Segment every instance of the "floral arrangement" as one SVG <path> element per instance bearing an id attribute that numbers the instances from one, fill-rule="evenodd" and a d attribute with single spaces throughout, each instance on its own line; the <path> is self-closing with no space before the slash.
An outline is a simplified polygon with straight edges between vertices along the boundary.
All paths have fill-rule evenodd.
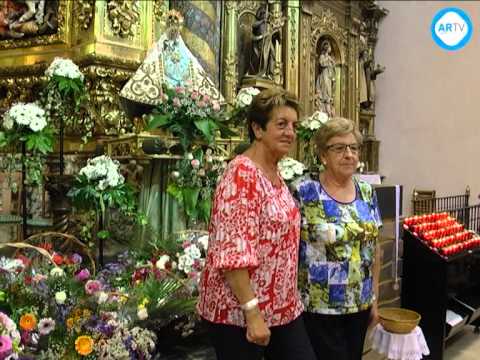
<path id="1" fill-rule="evenodd" d="M 214 144 L 217 133 L 224 137 L 230 137 L 236 134 L 228 128 L 224 113 L 221 108 L 220 103 L 211 99 L 208 95 L 202 94 L 189 85 L 185 87 L 168 88 L 165 84 L 161 96 L 162 101 L 147 118 L 148 122 L 147 130 L 159 128 L 168 130 L 175 136 L 179 137 L 180 143 L 185 151 L 189 151 L 194 141 L 201 141 L 205 142 L 209 145 Z"/>
<path id="2" fill-rule="evenodd" d="M 298 138 L 302 141 L 303 153 L 303 159 L 308 167 L 313 169 L 317 171 L 321 171 L 323 167 L 319 162 L 317 157 L 314 151 L 315 148 L 312 144 L 312 139 L 316 131 L 322 127 L 328 120 L 329 118 L 327 114 L 323 112 L 319 111 L 315 111 L 312 115 L 302 120 L 297 128 L 297 132 Z"/>
<path id="3" fill-rule="evenodd" d="M 0 315 L 0 359 L 5 359 L 9 356 L 34 356 L 39 359 L 78 359 L 86 357 L 92 359 L 151 359 L 155 351 L 156 335 L 151 329 L 192 311 L 194 303 L 182 281 L 168 271 L 154 265 L 160 260 L 154 257 L 146 261 L 128 254 L 120 255 L 117 262 L 108 264 L 97 274 L 84 264 L 83 257 L 76 252 L 69 255 L 53 252 L 46 242 L 42 247 L 49 250 L 53 262 L 44 261 L 23 255 L 16 259 L 0 258 L 0 307 L 3 311 Z"/>
<path id="4" fill-rule="evenodd" d="M 234 102 L 230 117 L 236 125 L 243 124 L 245 123 L 248 108 L 253 100 L 253 99 L 260 91 L 259 89 L 252 87 L 241 88 L 237 95 Z"/>
<path id="5" fill-rule="evenodd" d="M 45 75 L 50 79 L 57 77 L 67 78 L 75 81 L 76 80 L 83 82 L 84 76 L 77 65 L 73 63 L 70 59 L 67 59 L 56 57 L 52 62 L 45 72 Z"/>
<path id="6" fill-rule="evenodd" d="M 293 181 L 297 177 L 303 175 L 306 168 L 304 164 L 294 159 L 289 157 L 285 157 L 279 161 L 278 166 L 280 173 L 283 179 L 288 182 Z"/>
<path id="7" fill-rule="evenodd" d="M 321 126 L 327 122 L 329 118 L 327 114 L 323 112 L 319 111 L 315 111 L 312 115 L 308 117 L 303 119 L 300 123 L 297 129 L 297 134 L 299 138 L 307 142 L 309 142 L 315 133 Z"/>
<path id="8" fill-rule="evenodd" d="M 175 251 L 171 255 L 163 254 L 159 259 L 155 265 L 160 269 L 170 269 L 176 272 L 181 277 L 186 277 L 192 280 L 193 288 L 195 288 L 200 278 L 200 274 L 204 267 L 208 246 L 208 231 L 188 231 L 181 232 L 176 241 L 178 245 Z"/>
<path id="9" fill-rule="evenodd" d="M 21 349 L 20 344 L 21 337 L 16 325 L 14 321 L 7 316 L 7 315 L 0 311 L 0 359 L 14 358 L 18 353 Z"/>
<path id="10" fill-rule="evenodd" d="M 42 182 L 42 171 L 46 155 L 53 151 L 54 135 L 53 129 L 49 126 L 45 110 L 36 103 L 17 103 L 10 108 L 3 116 L 3 131 L 0 131 L 0 148 L 10 148 L 10 160 L 8 166 L 11 170 L 16 169 L 16 160 L 13 154 L 20 150 L 16 147 L 20 144 L 24 144 L 25 151 L 29 153 L 28 157 L 24 156 L 22 160 L 25 162 L 27 169 L 27 184 L 35 185 Z"/>
<path id="11" fill-rule="evenodd" d="M 167 192 L 174 197 L 183 207 L 187 222 L 195 222 L 199 220 L 208 223 L 210 215 L 213 194 L 218 181 L 226 166 L 226 163 L 213 156 L 213 150 L 209 148 L 204 151 L 202 148 L 197 148 L 191 153 L 187 153 L 182 160 L 178 161 L 176 170 L 171 173 L 169 184 L 167 188 Z"/>
<path id="12" fill-rule="evenodd" d="M 246 88 L 242 88 L 238 93 L 236 97 L 235 104 L 236 108 L 245 108 L 249 106 L 253 100 L 253 99 L 256 95 L 260 93 L 260 90 L 256 88 L 252 87 L 248 87 Z"/>
<path id="13" fill-rule="evenodd" d="M 80 209 L 93 211 L 96 217 L 97 228 L 99 229 L 97 235 L 99 239 L 106 239 L 110 237 L 110 233 L 106 229 L 106 210 L 109 208 L 115 208 L 119 210 L 127 216 L 136 217 L 138 221 L 143 221 L 143 217 L 136 213 L 136 201 L 135 192 L 132 186 L 126 183 L 124 178 L 120 171 L 120 165 L 118 161 L 113 160 L 107 156 L 103 155 L 88 160 L 87 165 L 80 170 L 68 195 L 72 198 L 74 206 Z"/>
<path id="14" fill-rule="evenodd" d="M 52 62 L 45 72 L 48 81 L 42 97 L 42 101 L 46 110 L 55 123 L 57 127 L 63 126 L 76 133 L 80 133 L 84 142 L 87 142 L 89 138 L 93 135 L 94 125 L 93 120 L 88 116 L 88 112 L 86 108 L 88 98 L 84 82 L 85 78 L 78 66 L 69 59 L 56 57 Z"/>

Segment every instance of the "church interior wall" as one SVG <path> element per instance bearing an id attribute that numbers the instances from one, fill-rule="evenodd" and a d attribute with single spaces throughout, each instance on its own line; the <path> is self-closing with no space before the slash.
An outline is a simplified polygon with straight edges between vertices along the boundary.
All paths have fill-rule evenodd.
<path id="1" fill-rule="evenodd" d="M 380 1 L 379 5 L 389 10 L 389 14 L 380 25 L 380 34 L 376 50 L 377 61 L 386 66 L 387 70 L 377 81 L 376 135 L 380 142 L 380 171 L 389 184 L 404 184 L 404 213 L 409 214 L 413 189 L 436 190 L 437 197 L 464 193 L 467 185 L 471 188 L 470 203 L 477 204 L 480 191 L 479 140 L 480 128 L 477 105 L 478 101 L 477 86 L 480 82 L 480 73 L 477 68 L 480 61 L 480 43 L 478 39 L 477 20 L 480 15 L 480 2 L 455 1 L 454 6 L 461 8 L 469 14 L 475 28 L 471 41 L 462 49 L 454 52 L 443 50 L 433 42 L 430 30 L 431 21 L 438 10 L 453 5 L 448 1 Z"/>

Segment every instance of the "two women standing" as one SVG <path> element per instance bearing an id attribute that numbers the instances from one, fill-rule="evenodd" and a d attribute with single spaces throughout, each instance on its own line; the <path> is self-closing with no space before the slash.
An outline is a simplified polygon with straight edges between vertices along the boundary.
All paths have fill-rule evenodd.
<path id="1" fill-rule="evenodd" d="M 318 178 L 305 179 L 296 184 L 297 202 L 292 196 L 277 169 L 277 162 L 288 153 L 296 139 L 295 129 L 298 121 L 298 107 L 296 102 L 282 90 L 265 90 L 255 97 L 249 109 L 248 120 L 251 145 L 245 152 L 232 160 L 216 190 L 210 226 L 210 244 L 205 267 L 200 284 L 199 313 L 206 322 L 218 360 L 261 359 L 263 355 L 270 360 L 359 359 L 368 322 L 376 313 L 374 291 L 378 278 L 374 269 L 376 262 L 376 243 L 380 221 L 373 191 L 368 184 L 355 180 L 352 176 L 357 167 L 361 136 L 348 119 L 331 119 L 317 136 L 317 149 L 326 169 Z M 301 315 L 305 305 L 308 335 Z M 299 274 L 300 295 L 296 287 Z"/>

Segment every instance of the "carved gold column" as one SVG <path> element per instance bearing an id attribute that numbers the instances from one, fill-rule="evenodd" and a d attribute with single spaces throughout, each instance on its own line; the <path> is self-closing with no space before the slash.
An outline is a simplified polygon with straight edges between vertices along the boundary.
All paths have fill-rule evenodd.
<path id="1" fill-rule="evenodd" d="M 226 1 L 224 4 L 225 13 L 224 28 L 223 62 L 223 78 L 222 91 L 227 103 L 232 104 L 236 96 L 237 82 L 237 62 L 236 58 L 237 44 L 237 36 L 238 10 L 236 1 Z"/>
<path id="2" fill-rule="evenodd" d="M 299 28 L 300 14 L 300 0 L 289 0 L 287 4 L 287 17 L 286 30 L 283 43 L 284 49 L 286 49 L 285 54 L 285 89 L 298 97 L 299 95 L 298 87 L 299 75 L 299 40 L 300 32 Z"/>

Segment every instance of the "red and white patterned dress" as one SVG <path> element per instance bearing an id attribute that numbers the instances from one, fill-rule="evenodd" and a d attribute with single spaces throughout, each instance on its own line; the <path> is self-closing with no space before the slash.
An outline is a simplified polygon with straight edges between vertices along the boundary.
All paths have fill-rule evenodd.
<path id="1" fill-rule="evenodd" d="M 239 154 L 229 165 L 216 190 L 209 231 L 210 235 L 208 253 L 205 267 L 200 282 L 200 294 L 197 309 L 202 317 L 211 322 L 246 327 L 244 316 L 237 299 L 231 290 L 223 275 L 224 270 L 247 268 L 249 271 L 251 286 L 259 301 L 259 306 L 269 327 L 287 324 L 299 316 L 303 310 L 297 287 L 297 274 L 300 217 L 298 208 L 285 183 L 278 186 L 273 185 L 248 157 Z"/>

